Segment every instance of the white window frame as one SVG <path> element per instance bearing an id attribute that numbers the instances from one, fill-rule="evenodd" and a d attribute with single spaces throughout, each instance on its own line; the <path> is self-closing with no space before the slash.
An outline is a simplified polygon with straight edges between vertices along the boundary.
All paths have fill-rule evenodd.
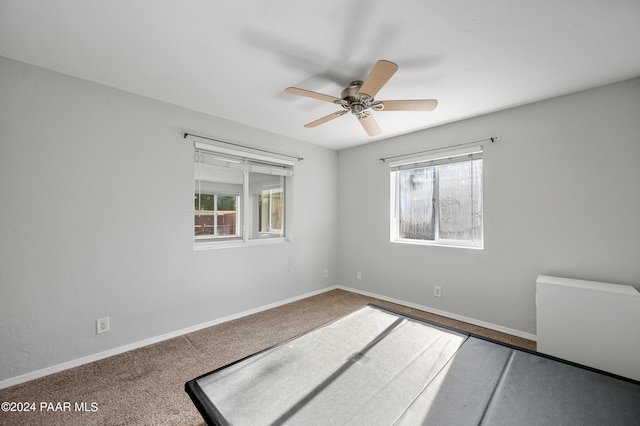
<path id="1" fill-rule="evenodd" d="M 436 215 L 435 224 L 435 235 L 434 240 L 425 240 L 402 238 L 399 235 L 399 181 L 397 171 L 411 169 L 417 169 L 425 167 L 431 167 L 456 162 L 471 161 L 477 159 L 482 159 L 483 146 L 471 146 L 452 150 L 441 150 L 423 155 L 408 156 L 388 163 L 390 168 L 390 242 L 395 243 L 434 246 L 455 247 L 478 249 L 484 249 L 484 234 L 479 241 L 469 240 L 460 240 L 439 238 L 440 196 L 438 192 L 438 173 L 436 169 L 436 181 L 434 191 L 435 204 L 434 211 Z M 483 220 L 483 211 L 479 220 Z M 483 180 L 484 171 L 480 179 Z M 484 233 L 484 223 L 482 229 Z"/>
<path id="2" fill-rule="evenodd" d="M 293 161 L 267 155 L 227 148 L 194 140 L 194 167 L 198 167 L 198 163 L 204 161 L 204 157 L 199 159 L 200 152 L 206 154 L 208 163 L 218 166 L 239 169 L 242 173 L 242 190 L 236 203 L 237 219 L 237 235 L 227 236 L 213 236 L 203 237 L 193 234 L 194 250 L 211 249 L 291 242 L 293 231 L 292 208 L 293 180 Z M 282 223 L 284 228 L 281 237 L 274 237 L 272 233 L 261 233 L 265 238 L 256 237 L 250 238 L 253 228 L 257 228 L 257 214 L 252 214 L 251 204 L 252 200 L 249 186 L 251 173 L 271 174 L 283 177 L 284 206 Z"/>
<path id="3" fill-rule="evenodd" d="M 276 188 L 272 188 L 263 190 L 258 196 L 258 217 L 259 217 L 262 212 L 262 206 L 260 203 L 260 196 L 265 197 L 263 196 L 268 195 L 267 207 L 268 223 L 268 230 L 258 230 L 258 232 L 265 234 L 276 234 L 284 232 L 282 228 L 275 228 L 272 222 L 272 216 L 271 211 L 273 200 L 273 195 L 280 193 L 285 194 L 284 188 L 281 185 Z M 258 226 L 260 229 L 261 222 L 259 218 L 258 218 Z M 282 226 L 286 225 L 284 224 L 284 217 L 282 221 L 281 219 Z"/>
<path id="4" fill-rule="evenodd" d="M 241 209 L 241 194 L 235 193 L 216 192 L 212 194 L 214 199 L 213 202 L 214 208 L 213 213 L 214 221 L 213 225 L 214 229 L 214 235 L 202 235 L 200 236 L 194 235 L 194 240 L 200 241 L 205 240 L 217 239 L 226 238 L 239 238 L 239 231 L 242 226 L 241 218 L 236 213 L 236 221 L 235 225 L 236 233 L 234 234 L 218 234 L 218 223 L 219 215 L 217 206 L 218 204 L 218 198 L 221 196 L 231 196 L 235 197 L 236 208 L 236 212 Z"/>

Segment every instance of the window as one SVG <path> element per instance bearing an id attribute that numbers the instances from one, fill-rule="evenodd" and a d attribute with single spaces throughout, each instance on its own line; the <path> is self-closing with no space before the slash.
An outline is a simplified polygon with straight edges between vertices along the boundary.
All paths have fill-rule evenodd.
<path id="1" fill-rule="evenodd" d="M 293 163 L 289 161 L 220 147 L 196 142 L 194 176 L 195 185 L 194 200 L 194 242 L 197 247 L 207 247 L 264 240 L 278 241 L 286 239 L 290 221 L 288 207 L 291 202 L 291 193 L 290 189 L 293 173 Z"/>
<path id="2" fill-rule="evenodd" d="M 270 233 L 274 233 L 278 234 L 282 233 L 283 192 L 283 188 L 281 187 L 274 189 L 268 189 L 263 191 L 259 196 L 258 204 L 259 208 L 259 217 L 258 222 L 260 227 L 259 232 Z"/>
<path id="3" fill-rule="evenodd" d="M 465 149 L 395 161 L 390 163 L 391 169 L 391 241 L 396 242 L 415 243 L 483 248 L 483 175 L 482 146 Z"/>
<path id="4" fill-rule="evenodd" d="M 196 192 L 195 199 L 195 223 L 194 234 L 196 237 L 231 236 L 229 235 L 237 236 L 238 227 L 237 224 L 237 207 L 239 204 L 239 194 L 207 193 L 201 190 Z"/>

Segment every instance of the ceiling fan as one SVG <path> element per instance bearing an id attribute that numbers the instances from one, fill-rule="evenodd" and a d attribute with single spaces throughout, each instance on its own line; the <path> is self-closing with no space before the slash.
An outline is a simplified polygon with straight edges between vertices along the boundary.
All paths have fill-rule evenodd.
<path id="1" fill-rule="evenodd" d="M 289 93 L 333 103 L 342 106 L 343 110 L 335 112 L 305 125 L 304 127 L 312 128 L 337 118 L 349 112 L 353 113 L 369 136 L 375 136 L 381 133 L 380 128 L 369 109 L 376 111 L 432 111 L 437 105 L 438 101 L 434 99 L 398 100 L 375 100 L 374 97 L 398 69 L 398 64 L 385 60 L 379 60 L 370 72 L 367 78 L 363 81 L 358 80 L 351 82 L 349 86 L 342 91 L 340 98 L 290 86 L 284 90 Z"/>

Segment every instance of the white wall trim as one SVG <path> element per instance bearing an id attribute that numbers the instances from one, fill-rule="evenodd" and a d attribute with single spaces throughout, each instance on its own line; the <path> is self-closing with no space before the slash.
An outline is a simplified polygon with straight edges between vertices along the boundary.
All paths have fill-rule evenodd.
<path id="1" fill-rule="evenodd" d="M 454 319 L 523 338 L 536 341 L 536 336 L 532 334 L 463 316 L 421 305 L 345 286 L 338 285 L 328 287 L 273 303 L 220 318 L 136 342 L 66 362 L 0 381 L 0 389 L 6 388 L 29 381 L 116 355 L 177 337 L 203 329 L 260 312 L 310 297 L 336 289 L 339 289 L 398 304 Z"/>
<path id="2" fill-rule="evenodd" d="M 0 389 L 4 389 L 19 384 L 86 364 L 146 346 L 167 340 L 240 318 L 313 296 L 339 288 L 336 286 L 332 286 L 259 307 L 209 321 L 185 328 L 125 345 L 105 351 L 55 365 L 41 369 L 18 376 L 5 379 L 0 381 Z"/>
<path id="3" fill-rule="evenodd" d="M 475 319 L 429 307 L 385 296 L 378 294 L 357 289 L 346 286 L 338 285 L 337 288 L 366 296 L 375 298 L 402 305 L 423 311 L 442 316 L 461 321 L 486 328 L 519 337 L 534 341 L 537 341 L 537 336 L 530 333 L 498 325 Z"/>

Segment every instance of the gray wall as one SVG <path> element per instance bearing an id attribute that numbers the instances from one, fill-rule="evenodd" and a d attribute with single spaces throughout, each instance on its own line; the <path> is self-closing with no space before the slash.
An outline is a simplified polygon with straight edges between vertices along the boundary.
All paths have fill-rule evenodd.
<path id="1" fill-rule="evenodd" d="M 339 280 L 342 285 L 535 335 L 535 281 L 538 274 L 543 274 L 640 286 L 640 79 L 627 81 L 475 118 L 339 152 Z M 483 139 L 492 136 L 502 136 L 496 144 L 484 143 L 484 212 L 485 250 L 393 244 L 389 242 L 389 168 L 379 158 Z M 433 297 L 433 285 L 442 285 L 442 298 Z M 356 279 L 356 271 L 362 271 L 362 281 Z"/>
<path id="2" fill-rule="evenodd" d="M 0 350 L 0 380 L 41 369 L 322 289 L 335 283 L 337 240 L 337 152 L 297 141 L 0 57 Z M 305 160 L 296 164 L 294 188 L 295 235 L 293 243 L 202 251 L 193 251 L 193 147 L 180 136 L 184 130 L 301 156 Z M 95 319 L 110 316 L 111 333 L 95 335 Z M 323 269 L 330 269 L 330 279 L 323 278 Z"/>
<path id="3" fill-rule="evenodd" d="M 629 284 L 640 284 L 640 167 L 640 83 L 637 79 L 350 149 L 336 152 L 0 57 L 0 348 L 0 380 L 11 378 L 299 296 L 338 284 L 526 332 L 535 334 L 535 276 L 545 274 Z M 297 164 L 294 188 L 295 235 L 292 243 L 193 252 L 193 149 L 180 136 L 184 130 L 303 156 L 305 160 Z M 493 135 L 503 136 L 500 142 L 485 145 L 485 250 L 398 245 L 389 243 L 389 169 L 377 158 L 470 141 Z M 95 319 L 109 315 L 112 332 L 96 336 Z M 433 284 L 442 285 L 442 299 L 433 298 Z M 321 275 L 325 268 L 331 272 L 327 280 Z M 356 271 L 363 272 L 363 281 L 356 280 Z"/>

